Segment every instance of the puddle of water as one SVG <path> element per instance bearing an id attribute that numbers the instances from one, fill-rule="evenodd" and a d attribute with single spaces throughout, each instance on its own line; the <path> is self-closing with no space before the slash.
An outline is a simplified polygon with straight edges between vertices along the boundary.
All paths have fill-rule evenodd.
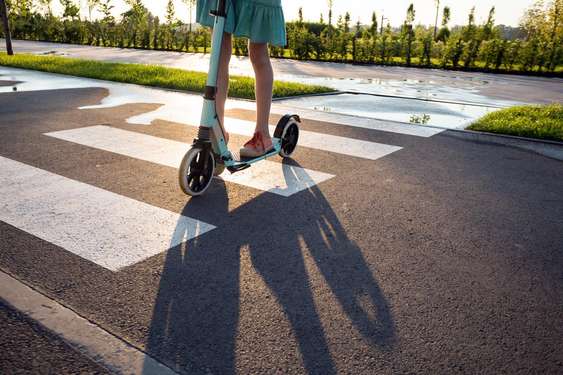
<path id="1" fill-rule="evenodd" d="M 344 79 L 286 76 L 279 77 L 279 79 L 290 81 L 297 81 L 309 84 L 327 86 L 340 91 L 345 91 L 359 93 L 394 96 L 399 96 L 429 100 L 435 100 L 457 102 L 471 104 L 479 104 L 491 106 L 506 107 L 515 105 L 521 103 L 515 101 L 501 100 L 494 100 L 488 97 L 479 94 L 479 88 L 489 83 L 485 81 L 472 81 L 469 85 L 465 82 L 456 82 L 455 78 L 448 86 L 440 85 L 431 80 L 427 81 L 407 79 L 402 80 L 384 79 L 356 79 L 352 78 Z"/>
<path id="2" fill-rule="evenodd" d="M 289 75 L 276 76 L 277 79 L 289 81 L 298 81 L 302 83 L 326 86 L 340 91 L 391 96 L 402 96 L 406 99 L 411 98 L 430 100 L 456 102 L 468 104 L 477 104 L 491 106 L 506 107 L 521 104 L 521 102 L 502 100 L 495 100 L 479 94 L 479 90 L 482 86 L 489 85 L 488 81 L 473 80 L 469 86 L 462 78 L 453 78 L 447 86 L 441 85 L 434 81 L 417 80 L 409 79 L 400 80 L 384 79 L 360 79 L 350 78 L 346 79 L 314 77 L 310 77 L 304 76 L 300 77 Z"/>
<path id="3" fill-rule="evenodd" d="M 489 107 L 443 103 L 397 98 L 390 98 L 359 94 L 343 94 L 337 95 L 298 98 L 280 101 L 276 103 L 327 112 L 351 115 L 410 123 L 417 117 L 419 121 L 426 119 L 428 125 L 450 128 L 463 128 L 478 118 L 497 109 Z"/>
<path id="4" fill-rule="evenodd" d="M 0 79 L 23 82 L 16 85 L 18 91 L 54 90 L 54 89 L 99 87 L 108 89 L 109 93 L 100 103 L 82 108 L 106 108 L 135 103 L 160 104 L 159 109 L 126 119 L 128 123 L 147 125 L 158 119 L 191 125 L 198 124 L 203 100 L 200 95 L 189 94 L 129 84 L 126 84 L 11 68 L 0 67 Z M 397 121 L 409 123 L 413 115 L 423 118 L 425 114 L 429 116 L 428 125 L 450 128 L 462 128 L 477 118 L 493 110 L 493 108 L 396 98 L 389 98 L 358 94 L 342 94 L 338 95 L 307 97 L 277 101 L 276 104 L 316 110 L 331 113 L 354 115 L 363 117 Z M 254 103 L 229 98 L 226 108 L 254 108 Z M 12 92 L 13 86 L 0 86 L 0 92 Z"/>

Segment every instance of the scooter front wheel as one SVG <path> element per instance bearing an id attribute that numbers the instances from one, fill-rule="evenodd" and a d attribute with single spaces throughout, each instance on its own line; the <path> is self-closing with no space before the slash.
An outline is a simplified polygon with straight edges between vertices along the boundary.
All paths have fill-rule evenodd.
<path id="1" fill-rule="evenodd" d="M 179 184 L 184 193 L 191 196 L 198 196 L 203 194 L 209 187 L 213 178 L 215 167 L 215 162 L 211 150 L 200 147 L 192 147 L 185 155 L 181 163 L 179 171 Z"/>
<path id="2" fill-rule="evenodd" d="M 280 156 L 284 158 L 290 157 L 296 149 L 299 138 L 299 117 L 292 115 L 286 115 L 280 119 L 276 128 L 275 136 L 281 138 L 281 147 L 279 153 Z"/>

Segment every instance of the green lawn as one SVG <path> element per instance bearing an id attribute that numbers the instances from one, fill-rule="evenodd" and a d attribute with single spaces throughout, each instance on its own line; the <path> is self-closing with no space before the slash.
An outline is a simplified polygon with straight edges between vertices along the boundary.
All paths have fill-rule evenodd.
<path id="1" fill-rule="evenodd" d="M 488 114 L 470 125 L 468 129 L 479 131 L 512 135 L 517 136 L 559 141 L 563 141 L 563 105 L 559 103 L 544 105 L 516 106 Z"/>
<path id="2" fill-rule="evenodd" d="M 206 82 L 206 73 L 196 72 L 154 65 L 114 63 L 96 61 L 53 56 L 39 56 L 27 54 L 18 54 L 10 57 L 4 53 L 0 53 L 0 65 L 90 78 L 158 87 L 203 93 Z M 327 87 L 280 81 L 274 81 L 273 97 L 282 97 L 330 92 L 335 91 Z M 230 80 L 229 96 L 239 98 L 254 99 L 254 78 L 231 75 Z"/>

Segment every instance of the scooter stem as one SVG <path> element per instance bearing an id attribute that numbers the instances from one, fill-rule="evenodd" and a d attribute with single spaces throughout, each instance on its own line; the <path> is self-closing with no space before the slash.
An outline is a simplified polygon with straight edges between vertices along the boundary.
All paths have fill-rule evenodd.
<path id="1" fill-rule="evenodd" d="M 221 54 L 221 50 L 226 18 L 226 0 L 219 0 L 218 5 L 219 5 L 217 10 L 211 12 L 215 19 L 212 36 L 210 63 L 205 92 L 205 99 L 214 100 L 217 84 L 218 71 Z"/>
<path id="2" fill-rule="evenodd" d="M 222 44 L 225 26 L 226 16 L 226 0 L 219 0 L 218 5 L 218 9 L 210 12 L 215 18 L 212 36 L 212 40 L 209 71 L 207 77 L 206 86 L 204 92 L 204 98 L 197 140 L 194 141 L 206 147 L 212 147 L 214 154 L 227 158 L 231 157 L 223 135 L 221 130 L 216 108 L 216 98 L 218 73 L 222 49 Z"/>

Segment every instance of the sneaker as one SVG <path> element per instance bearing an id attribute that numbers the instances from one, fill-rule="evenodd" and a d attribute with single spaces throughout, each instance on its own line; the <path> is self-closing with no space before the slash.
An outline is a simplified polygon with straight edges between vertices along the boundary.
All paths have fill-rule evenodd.
<path id="1" fill-rule="evenodd" d="M 240 150 L 240 156 L 246 158 L 252 158 L 264 155 L 272 150 L 273 146 L 271 138 L 266 138 L 260 133 L 254 133 L 252 139 L 245 143 L 243 147 Z"/>

